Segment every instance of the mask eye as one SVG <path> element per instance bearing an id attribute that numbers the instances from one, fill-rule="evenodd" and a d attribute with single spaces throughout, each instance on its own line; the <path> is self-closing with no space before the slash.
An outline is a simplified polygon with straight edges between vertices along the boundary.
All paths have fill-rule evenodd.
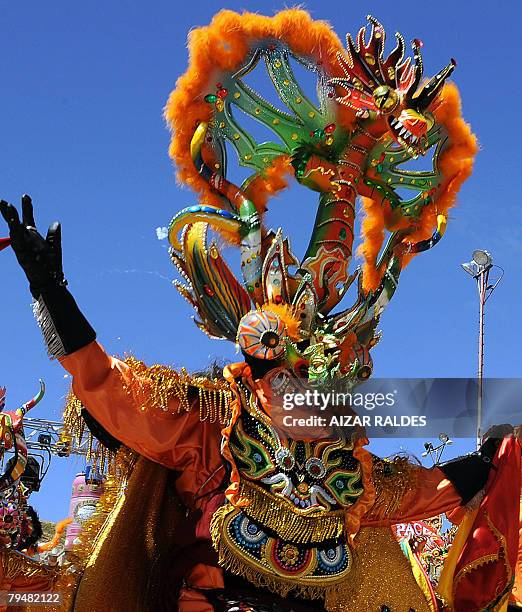
<path id="1" fill-rule="evenodd" d="M 396 109 L 399 103 L 399 98 L 397 92 L 387 85 L 381 85 L 373 91 L 373 96 L 375 104 L 382 114 L 387 114 Z"/>
<path id="2" fill-rule="evenodd" d="M 279 449 L 276 453 L 276 461 L 279 466 L 284 470 L 289 471 L 293 469 L 295 465 L 295 459 L 291 453 L 288 449 L 283 447 Z"/>
<path id="3" fill-rule="evenodd" d="M 309 475 L 314 478 L 320 478 L 324 477 L 326 473 L 326 469 L 322 460 L 318 458 L 313 457 L 308 459 L 305 465 L 305 468 Z"/>
<path id="4" fill-rule="evenodd" d="M 268 311 L 252 311 L 242 318 L 239 325 L 238 332 L 237 341 L 242 351 L 248 355 L 260 359 L 273 360 L 283 355 L 285 348 L 284 335 L 285 327 L 283 323 L 276 314 Z"/>

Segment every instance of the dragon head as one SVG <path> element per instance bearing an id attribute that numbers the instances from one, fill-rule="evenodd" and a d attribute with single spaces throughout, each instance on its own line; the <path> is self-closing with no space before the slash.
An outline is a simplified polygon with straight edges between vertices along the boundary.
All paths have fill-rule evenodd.
<path id="1" fill-rule="evenodd" d="M 372 15 L 367 17 L 372 26 L 369 41 L 366 43 L 366 26 L 360 29 L 355 43 L 350 33 L 347 37 L 347 56 L 339 53 L 338 58 L 344 76 L 330 79 L 330 83 L 343 89 L 345 93 L 337 98 L 338 102 L 353 109 L 360 118 L 380 117 L 389 133 L 398 144 L 404 147 L 414 156 L 425 153 L 427 146 L 427 135 L 434 122 L 433 117 L 430 112 L 446 80 L 454 70 L 456 63 L 454 59 L 436 75 L 421 86 L 424 69 L 421 51 L 422 43 L 419 39 L 413 39 L 412 46 L 414 57 L 413 64 L 410 57 L 404 58 L 405 46 L 404 39 L 400 33 L 396 33 L 397 45 L 387 58 L 384 58 L 385 29 Z"/>

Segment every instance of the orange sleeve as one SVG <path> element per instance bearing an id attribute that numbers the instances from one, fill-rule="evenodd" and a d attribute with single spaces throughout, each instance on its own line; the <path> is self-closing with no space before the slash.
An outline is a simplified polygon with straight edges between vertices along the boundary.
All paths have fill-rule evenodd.
<path id="1" fill-rule="evenodd" d="M 412 473 L 412 480 L 415 484 L 403 494 L 398 504 L 384 504 L 382 513 L 373 509 L 363 518 L 362 525 L 384 526 L 428 518 L 453 510 L 462 504 L 462 500 L 454 487 L 441 470 L 436 467 L 430 468 L 415 466 Z"/>
<path id="2" fill-rule="evenodd" d="M 141 378 L 124 362 L 108 355 L 97 342 L 93 342 L 81 349 L 61 359 L 61 364 L 73 377 L 73 391 L 92 416 L 115 438 L 140 454 L 167 467 L 184 473 L 184 479 L 193 478 L 195 491 L 200 480 L 205 478 L 220 465 L 220 431 L 216 423 L 201 422 L 199 416 L 199 400 L 195 394 L 190 410 L 180 409 L 179 401 L 172 397 L 166 407 L 151 405 L 151 381 L 146 378 Z"/>

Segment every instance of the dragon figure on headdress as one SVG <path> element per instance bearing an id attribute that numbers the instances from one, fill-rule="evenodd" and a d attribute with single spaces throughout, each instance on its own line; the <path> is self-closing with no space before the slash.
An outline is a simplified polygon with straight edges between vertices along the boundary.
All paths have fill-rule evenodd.
<path id="1" fill-rule="evenodd" d="M 224 50 L 219 48 L 207 59 L 201 46 L 167 104 L 166 115 L 174 133 L 171 152 L 178 166 L 180 179 L 199 190 L 201 203 L 182 210 L 172 220 L 169 230 L 172 259 L 187 282 L 176 286 L 198 312 L 198 325 L 213 337 L 237 341 L 245 356 L 270 362 L 280 384 L 295 376 L 322 380 L 337 376 L 352 382 L 369 377 L 373 368 L 370 351 L 380 337 L 375 331 L 380 316 L 396 289 L 401 270 L 413 255 L 433 247 L 444 234 L 449 209 L 463 180 L 470 174 L 477 143 L 460 117 L 457 91 L 446 82 L 456 65 L 454 60 L 425 82 L 420 40 L 412 41 L 413 59 L 406 57 L 404 37 L 396 33 L 397 46 L 386 56 L 384 27 L 373 17 L 368 17 L 371 28 L 368 38 L 366 28 L 360 29 L 356 42 L 348 34 L 346 51 L 324 30 L 325 24 L 315 23 L 308 43 L 293 34 L 278 35 L 276 30 L 261 37 L 241 27 Z M 319 203 L 309 245 L 301 262 L 293 255 L 280 229 L 274 234 L 262 225 L 267 198 L 285 185 L 281 173 L 293 174 L 299 183 L 319 193 Z M 243 284 L 235 277 L 208 236 L 209 226 L 240 249 Z M 366 217 L 363 223 L 364 268 L 350 273 L 358 195 L 362 198 Z M 286 111 L 263 98 L 245 80 L 262 66 L 267 70 L 276 94 Z M 240 187 L 226 180 L 227 144 L 236 151 L 240 165 L 254 170 Z M 317 103 L 306 97 L 291 66 L 295 62 L 317 76 Z M 245 115 L 261 123 L 275 135 L 273 141 L 259 142 L 240 124 Z M 354 305 L 337 313 L 331 314 L 355 281 L 359 289 Z M 420 156 L 429 157 L 429 170 L 408 170 L 408 162 Z M 200 71 L 206 59 L 213 62 L 208 71 Z M 192 78 L 197 69 L 207 78 Z M 404 189 L 411 191 L 409 199 L 401 195 Z M 385 230 L 390 234 L 383 248 Z M 278 27 L 286 28 L 282 17 Z M 221 25 L 217 18 L 214 33 Z"/>

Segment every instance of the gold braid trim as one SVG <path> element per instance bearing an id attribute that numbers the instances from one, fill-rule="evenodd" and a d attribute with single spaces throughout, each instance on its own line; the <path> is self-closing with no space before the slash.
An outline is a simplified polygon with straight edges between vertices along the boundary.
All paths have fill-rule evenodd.
<path id="1" fill-rule="evenodd" d="M 326 540 L 340 537 L 344 531 L 344 511 L 319 512 L 315 511 L 307 515 L 298 511 L 292 503 L 274 496 L 255 484 L 245 481 L 241 481 L 241 496 L 250 502 L 241 509 L 246 515 L 277 533 L 283 539 L 298 543 L 324 542 Z"/>
<path id="2" fill-rule="evenodd" d="M 135 375 L 134 379 L 140 388 L 146 387 L 147 395 L 143 403 L 142 410 L 153 408 L 169 412 L 168 404 L 170 399 L 175 398 L 179 401 L 177 412 L 188 411 L 192 409 L 193 402 L 189 395 L 191 389 L 197 390 L 199 402 L 200 416 L 201 421 L 219 422 L 224 425 L 230 420 L 230 406 L 232 399 L 232 393 L 229 385 L 225 380 L 215 379 L 210 379 L 204 376 L 192 376 L 183 368 L 178 372 L 166 366 L 158 364 L 149 367 L 134 357 L 126 357 L 125 362 Z M 128 389 L 129 393 L 136 389 Z"/>
<path id="3" fill-rule="evenodd" d="M 371 515 L 382 518 L 389 516 L 395 513 L 399 507 L 405 494 L 415 488 L 417 479 L 417 468 L 405 457 L 396 457 L 392 460 L 386 459 L 378 459 L 374 461 L 372 476 L 372 481 L 375 487 L 376 492 L 376 496 L 374 504 L 371 510 Z"/>
<path id="4" fill-rule="evenodd" d="M 224 535 L 225 529 L 224 522 L 229 513 L 236 511 L 232 505 L 226 504 L 217 510 L 212 517 L 210 528 L 213 544 L 218 554 L 219 564 L 222 569 L 244 578 L 256 587 L 265 588 L 276 594 L 285 597 L 290 593 L 295 596 L 310 600 L 324 599 L 326 611 L 337 610 L 342 602 L 357 583 L 356 576 L 356 564 L 352 561 L 352 568 L 350 572 L 350 581 L 345 574 L 329 584 L 326 577 L 317 577 L 318 584 L 306 584 L 303 578 L 289 578 L 269 573 L 269 567 L 264 568 L 261 562 L 255 563 L 247 556 L 242 554 L 236 549 L 228 545 Z"/>

